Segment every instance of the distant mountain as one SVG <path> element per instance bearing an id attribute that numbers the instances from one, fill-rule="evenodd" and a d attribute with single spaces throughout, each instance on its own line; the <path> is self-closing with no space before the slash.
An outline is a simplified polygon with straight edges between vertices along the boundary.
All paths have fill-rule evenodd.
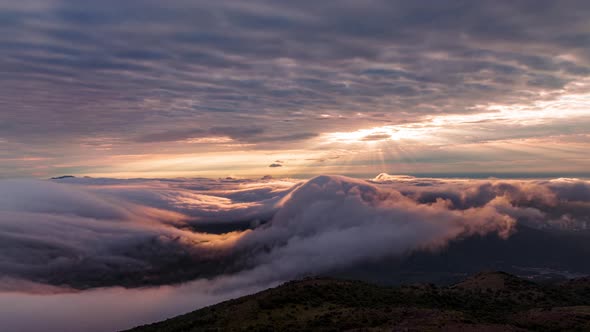
<path id="1" fill-rule="evenodd" d="M 320 331 L 487 331 L 590 331 L 590 279 L 579 279 L 559 284 L 537 284 L 503 272 L 489 272 L 475 275 L 455 285 L 440 287 L 430 284 L 418 284 L 394 287 L 380 286 L 359 281 L 348 281 L 326 278 L 314 278 L 290 282 L 269 290 L 218 304 L 161 322 L 131 329 L 136 332 L 165 331 L 301 331 L 309 330 Z"/>
<path id="2" fill-rule="evenodd" d="M 62 179 L 75 178 L 75 176 L 69 175 L 62 175 L 64 176 L 52 177 L 49 179 L 54 180 L 58 180 Z"/>
<path id="3" fill-rule="evenodd" d="M 430 282 L 438 284 L 452 284 L 480 271 L 501 270 L 533 280 L 542 281 L 560 281 L 590 275 L 590 262 L 582 257 L 590 257 L 590 231 L 571 231 L 552 229 L 538 229 L 519 225 L 515 234 L 506 239 L 500 238 L 495 233 L 482 236 L 476 235 L 451 241 L 445 248 L 431 251 L 425 250 L 412 252 L 402 257 L 392 257 L 365 263 L 330 273 L 329 275 L 337 278 L 356 279 L 387 285 L 421 282 Z"/>

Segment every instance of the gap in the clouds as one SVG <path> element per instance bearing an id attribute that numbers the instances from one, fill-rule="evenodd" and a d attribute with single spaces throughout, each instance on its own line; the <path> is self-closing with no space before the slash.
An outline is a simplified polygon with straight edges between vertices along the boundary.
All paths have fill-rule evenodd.
<path id="1" fill-rule="evenodd" d="M 188 229 L 194 232 L 202 233 L 215 234 L 223 234 L 233 232 L 237 232 L 256 229 L 256 228 L 266 224 L 271 220 L 259 219 L 253 219 L 255 220 L 250 220 L 234 221 L 231 223 L 210 222 L 190 223 L 190 222 L 185 226 L 178 227 L 181 229 Z"/>

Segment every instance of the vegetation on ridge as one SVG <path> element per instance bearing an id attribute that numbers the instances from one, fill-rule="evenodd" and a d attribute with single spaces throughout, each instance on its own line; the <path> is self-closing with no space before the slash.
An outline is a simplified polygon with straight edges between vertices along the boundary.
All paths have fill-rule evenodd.
<path id="1" fill-rule="evenodd" d="M 563 330 L 590 331 L 590 279 L 580 279 L 555 285 L 538 284 L 501 272 L 489 272 L 475 275 L 460 283 L 447 287 L 438 287 L 431 284 L 420 284 L 397 287 L 387 287 L 370 284 L 364 282 L 322 278 L 314 278 L 288 282 L 278 287 L 252 295 L 228 301 L 154 324 L 138 327 L 132 330 L 136 332 L 161 331 L 216 331 L 221 330 L 246 331 L 293 331 L 310 330 L 333 331 L 355 330 L 388 331 L 436 331 L 442 329 L 449 331 L 555 331 Z"/>

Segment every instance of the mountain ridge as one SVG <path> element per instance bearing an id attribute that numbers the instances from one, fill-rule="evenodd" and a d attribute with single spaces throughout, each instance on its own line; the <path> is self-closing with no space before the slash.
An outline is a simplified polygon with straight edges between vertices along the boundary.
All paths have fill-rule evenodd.
<path id="1" fill-rule="evenodd" d="M 590 280 L 586 278 L 553 284 L 538 284 L 498 270 L 476 274 L 457 284 L 442 287 L 427 283 L 406 285 L 397 287 L 381 286 L 360 281 L 321 277 L 317 277 L 287 282 L 277 287 L 207 307 L 157 323 L 136 327 L 128 332 L 175 331 L 217 331 L 221 330 L 244 331 L 269 331 L 273 330 L 290 331 L 312 330 L 329 331 L 357 331 L 361 330 L 382 331 L 511 331 L 590 330 Z"/>

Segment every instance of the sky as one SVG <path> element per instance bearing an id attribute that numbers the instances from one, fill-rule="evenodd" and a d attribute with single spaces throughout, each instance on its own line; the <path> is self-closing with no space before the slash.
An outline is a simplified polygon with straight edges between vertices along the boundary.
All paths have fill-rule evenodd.
<path id="1" fill-rule="evenodd" d="M 158 1 L 0 0 L 0 178 L 44 178 L 66 174 L 116 178 L 157 177 L 256 177 L 266 175 L 281 177 L 310 177 L 317 174 L 340 174 L 371 177 L 382 172 L 394 174 L 451 174 L 588 175 L 590 166 L 590 1 L 393 1 L 387 0 L 339 1 L 276 1 L 180 0 Z"/>

